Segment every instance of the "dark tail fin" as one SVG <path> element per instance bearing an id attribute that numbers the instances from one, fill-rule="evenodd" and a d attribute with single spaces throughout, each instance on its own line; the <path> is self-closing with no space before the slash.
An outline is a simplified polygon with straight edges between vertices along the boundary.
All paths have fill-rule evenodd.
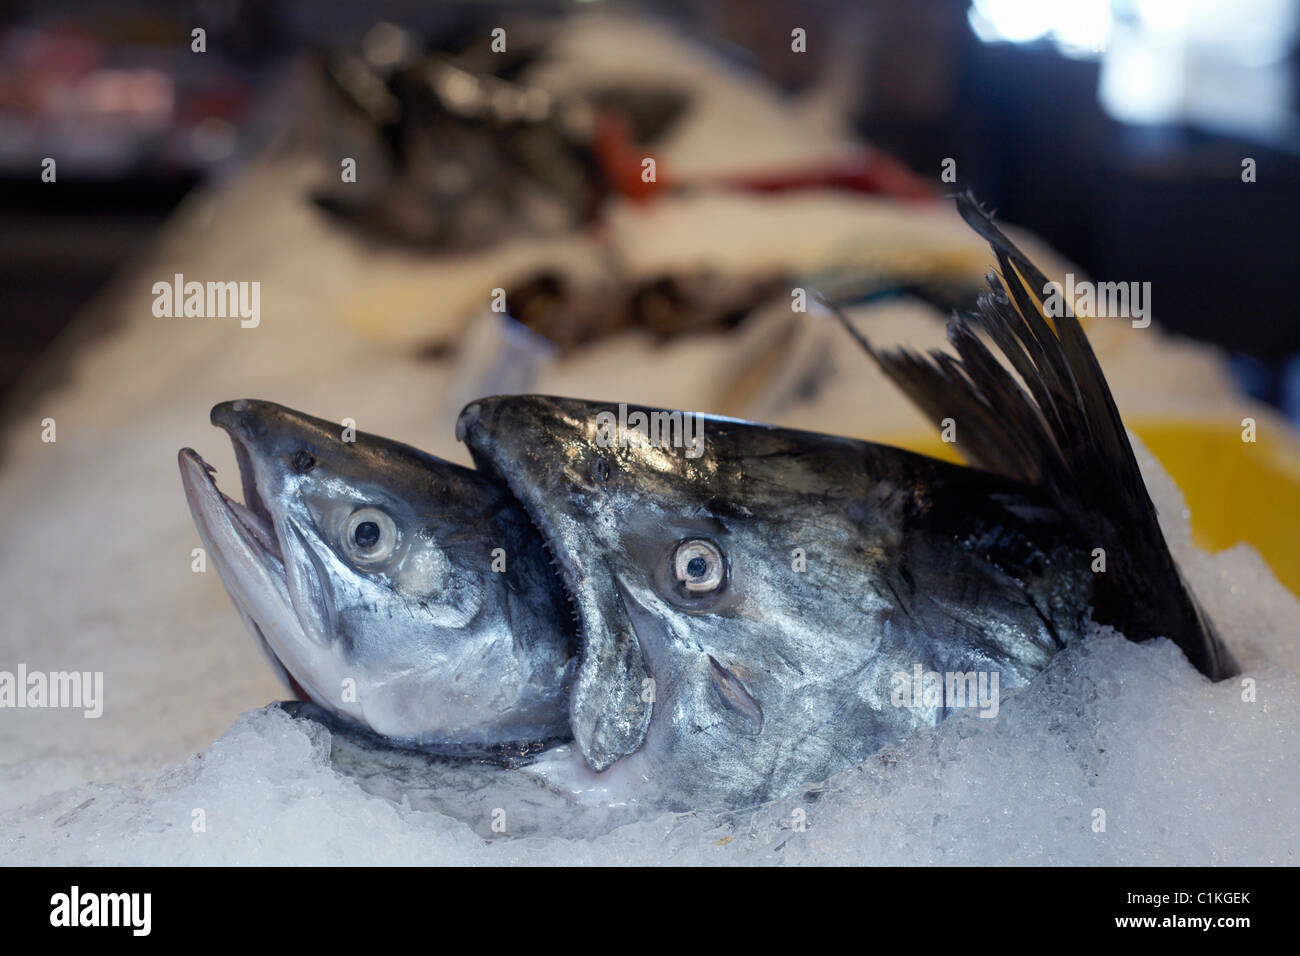
<path id="1" fill-rule="evenodd" d="M 1055 332 L 1041 306 L 1048 280 L 968 197 L 957 197 L 959 214 L 992 246 L 1002 274 L 987 277 L 992 292 L 979 297 L 976 313 L 954 315 L 947 334 L 958 355 L 935 351 L 925 356 L 904 349 L 878 353 L 841 313 L 839 319 L 891 380 L 936 422 L 948 416 L 959 422 L 958 446 L 972 465 L 1044 488 L 1058 501 L 1091 546 L 1105 548 L 1106 572 L 1095 575 L 1094 618 L 1113 625 L 1135 640 L 1164 635 L 1174 641 L 1198 669 L 1215 681 L 1236 673 L 1236 666 L 1182 578 L 1170 554 L 1118 412 L 1098 362 L 1077 319 L 1069 314 L 1053 318 Z M 972 331 L 975 324 L 982 326 L 1025 384 L 1023 388 Z"/>

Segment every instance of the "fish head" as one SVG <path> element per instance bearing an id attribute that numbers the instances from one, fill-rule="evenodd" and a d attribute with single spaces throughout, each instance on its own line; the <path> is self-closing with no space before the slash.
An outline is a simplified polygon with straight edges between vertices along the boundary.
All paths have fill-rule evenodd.
<path id="1" fill-rule="evenodd" d="M 726 779 L 740 741 L 747 741 L 748 761 L 812 759 L 807 749 L 760 745 L 766 711 L 788 712 L 787 728 L 825 716 L 800 703 L 818 682 L 852 671 L 870 651 L 871 636 L 835 641 L 827 637 L 843 630 L 844 603 L 827 599 L 826 582 L 861 580 L 862 568 L 889 545 L 888 501 L 874 504 L 862 492 L 860 443 L 711 417 L 543 396 L 512 396 L 479 400 L 463 410 L 456 429 L 482 471 L 502 477 L 538 525 L 579 614 L 584 654 L 570 702 L 573 737 L 590 767 L 599 772 L 637 750 L 674 747 L 658 728 L 690 728 L 690 745 L 676 747 L 677 786 L 690 774 L 679 769 L 685 750 L 694 752 L 700 774 Z M 801 569 L 800 552 L 820 556 L 823 574 L 808 582 Z M 866 587 L 847 597 L 854 607 L 869 612 L 877 596 Z M 658 431 L 641 430 L 657 413 Z"/>
<path id="2" fill-rule="evenodd" d="M 192 449 L 182 450 L 178 460 L 192 513 L 212 561 L 245 620 L 285 679 L 319 706 L 385 736 L 427 748 L 474 748 L 567 735 L 566 676 L 574 650 L 570 614 L 556 590 L 535 531 L 515 502 L 498 486 L 474 472 L 388 439 L 352 431 L 269 402 L 242 400 L 216 405 L 210 417 L 232 440 L 242 479 L 244 504 L 235 503 L 217 488 L 210 469 Z"/>

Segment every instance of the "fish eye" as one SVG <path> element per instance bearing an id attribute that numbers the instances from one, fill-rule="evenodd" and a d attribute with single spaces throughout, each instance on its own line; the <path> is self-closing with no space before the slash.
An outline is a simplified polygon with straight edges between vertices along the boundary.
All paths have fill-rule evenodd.
<path id="1" fill-rule="evenodd" d="M 292 456 L 291 463 L 294 470 L 301 474 L 305 474 L 315 467 L 316 460 L 307 449 L 300 449 Z"/>
<path id="2" fill-rule="evenodd" d="M 608 460 L 603 456 L 598 455 L 592 461 L 590 467 L 591 476 L 597 482 L 603 484 L 609 481 L 612 471 L 611 466 Z"/>
<path id="3" fill-rule="evenodd" d="M 371 563 L 385 560 L 392 555 L 396 547 L 398 535 L 396 525 L 392 518 L 380 509 L 367 506 L 354 511 L 345 524 L 342 536 L 342 545 L 348 556 L 361 563 Z"/>
<path id="4" fill-rule="evenodd" d="M 678 544 L 673 555 L 673 567 L 676 580 L 691 594 L 704 594 L 717 591 L 723 586 L 725 575 L 725 559 L 717 545 L 707 539 L 689 539 Z"/>

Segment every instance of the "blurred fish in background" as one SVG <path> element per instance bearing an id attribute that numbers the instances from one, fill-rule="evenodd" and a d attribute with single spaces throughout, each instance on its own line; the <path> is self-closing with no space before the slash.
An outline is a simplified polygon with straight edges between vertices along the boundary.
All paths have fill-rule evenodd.
<path id="1" fill-rule="evenodd" d="M 684 2 L 656 6 L 655 13 L 725 64 L 729 81 L 768 84 L 815 128 L 840 124 L 852 135 L 841 149 L 758 148 L 738 139 L 730 163 L 696 149 L 702 123 L 755 127 L 759 112 L 719 113 L 689 70 L 565 70 L 585 44 L 566 27 L 569 13 L 637 10 L 637 4 L 547 4 L 485 8 L 475 4 L 213 3 L 96 5 L 70 1 L 10 5 L 0 44 L 0 167 L 5 197 L 2 284 L 7 310 L 0 389 L 10 385 L 129 255 L 138 254 L 182 195 L 206 177 L 232 175 L 259 149 L 309 128 L 334 174 L 308 189 L 315 203 L 366 235 L 444 254 L 481 249 L 522 236 L 600 229 L 612 206 L 717 189 L 786 194 L 825 189 L 923 199 L 970 185 L 1006 219 L 1036 231 L 1090 275 L 1138 271 L 1160 289 L 1162 323 L 1225 347 L 1240 387 L 1291 412 L 1300 321 L 1275 309 L 1287 296 L 1300 210 L 1283 200 L 1300 177 L 1295 101 L 1297 4 L 1291 0 L 1251 0 L 1248 10 L 1159 0 L 923 0 L 905 5 L 821 0 L 793 12 L 783 3 Z M 644 277 L 613 265 L 603 286 L 625 286 L 601 312 L 611 330 L 648 321 L 660 296 L 682 304 L 700 269 Z M 564 347 L 595 334 L 591 318 L 560 319 L 553 308 L 580 279 L 540 270 L 509 282 L 517 318 L 549 327 Z M 970 295 L 967 285 L 863 273 L 872 294 L 913 293 L 947 307 Z M 1181 279 L 1187 265 L 1237 277 L 1237 261 L 1251 263 L 1252 280 L 1193 286 Z M 1247 192 L 1223 170 L 1248 160 L 1263 168 Z M 40 191 L 43 161 L 57 157 L 58 192 Z M 352 157 L 362 172 L 350 183 L 336 175 L 338 156 Z M 726 294 L 716 322 L 735 324 L 739 306 Z M 687 305 L 692 329 L 715 307 Z M 661 160 L 653 182 L 642 176 L 645 156 Z M 733 281 L 767 283 L 772 274 L 752 271 Z M 956 181 L 944 174 L 961 157 Z"/>
<path id="2" fill-rule="evenodd" d="M 941 317 L 974 301 L 989 263 L 940 198 L 972 189 L 1054 274 L 1149 280 L 1159 326 L 1213 346 L 1091 329 L 1124 408 L 1151 419 L 1212 417 L 1223 395 L 1244 394 L 1292 413 L 1300 334 L 1289 277 L 1300 230 L 1294 52 L 1298 5 L 1290 0 L 1252 0 L 1251 17 L 1228 17 L 1208 3 L 919 0 L 909 4 L 679 2 L 648 11 L 634 4 L 533 5 L 269 3 L 157 4 L 142 0 L 113 9 L 72 2 L 14 6 L 0 41 L 0 166 L 5 197 L 0 274 L 6 342 L 0 382 L 10 420 L 66 379 L 83 342 L 104 342 L 131 314 L 111 293 L 168 233 L 228 224 L 211 246 L 312 312 L 320 349 L 343 333 L 431 368 L 419 400 L 431 409 L 415 443 L 436 446 L 474 392 L 556 388 L 757 417 L 761 413 L 826 431 L 844 405 L 832 340 L 802 317 L 812 290 L 923 345 L 940 341 Z M 840 427 L 873 437 L 915 435 L 918 421 L 869 380 L 876 419 L 846 418 Z M 1178 477 L 1203 515 L 1218 488 L 1189 460 Z M 212 196 L 243 189 L 257 212 L 216 214 Z M 1264 518 L 1215 531 L 1214 543 L 1271 534 Z M 347 397 L 345 379 L 316 376 L 315 385 Z M 257 232 L 268 240 L 269 253 L 234 235 Z M 280 387 L 302 387 L 296 374 L 280 372 Z M 169 279 L 187 257 L 167 254 Z"/>

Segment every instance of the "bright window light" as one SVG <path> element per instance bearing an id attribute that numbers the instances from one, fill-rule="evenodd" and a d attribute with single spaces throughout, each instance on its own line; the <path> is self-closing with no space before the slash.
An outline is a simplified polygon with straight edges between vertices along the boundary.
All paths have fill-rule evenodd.
<path id="1" fill-rule="evenodd" d="M 1101 59 L 1099 99 L 1108 113 L 1121 121 L 1135 123 L 1201 122 L 1222 128 L 1269 133 L 1296 127 L 1290 80 L 1284 65 L 1300 22 L 1300 0 L 1075 0 L 972 0 L 967 17 L 973 31 L 983 43 L 1050 43 L 1064 56 Z"/>
<path id="2" fill-rule="evenodd" d="M 968 19 L 976 35 L 984 42 L 1026 43 L 1048 38 L 1064 53 L 1072 56 L 1095 55 L 1105 48 L 1111 20 L 1111 0 L 973 0 Z"/>

